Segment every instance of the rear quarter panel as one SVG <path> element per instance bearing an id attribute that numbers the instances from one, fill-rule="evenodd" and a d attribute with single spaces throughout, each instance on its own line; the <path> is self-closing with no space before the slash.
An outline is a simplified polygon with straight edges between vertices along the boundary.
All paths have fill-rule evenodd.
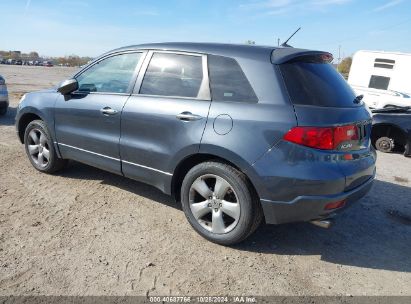
<path id="1" fill-rule="evenodd" d="M 297 124 L 293 108 L 288 99 L 277 70 L 275 66 L 271 64 L 268 57 L 267 62 L 248 59 L 236 59 L 239 63 L 253 88 L 259 100 L 259 103 L 235 102 L 225 102 L 214 100 L 211 103 L 208 119 L 200 147 L 200 153 L 206 153 L 216 155 L 231 161 L 247 174 L 255 186 L 259 181 L 252 166 L 255 161 L 280 140 L 287 131 Z M 219 127 L 229 132 L 220 132 Z"/>

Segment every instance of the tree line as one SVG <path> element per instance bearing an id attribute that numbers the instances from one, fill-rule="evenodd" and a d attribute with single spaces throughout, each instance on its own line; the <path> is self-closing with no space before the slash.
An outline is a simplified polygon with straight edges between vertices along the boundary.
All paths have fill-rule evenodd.
<path id="1" fill-rule="evenodd" d="M 77 55 L 72 55 L 57 57 L 49 57 L 39 56 L 38 52 L 34 51 L 27 53 L 22 53 L 18 51 L 0 51 L 0 56 L 4 59 L 10 59 L 28 61 L 43 61 L 45 60 L 53 62 L 55 65 L 76 66 L 81 66 L 89 62 L 92 58 L 87 56 L 81 57 Z"/>

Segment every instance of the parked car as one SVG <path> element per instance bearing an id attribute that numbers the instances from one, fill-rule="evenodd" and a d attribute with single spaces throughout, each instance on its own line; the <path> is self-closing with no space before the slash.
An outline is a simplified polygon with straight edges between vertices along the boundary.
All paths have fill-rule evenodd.
<path id="1" fill-rule="evenodd" d="M 43 66 L 48 67 L 53 67 L 53 63 L 50 61 L 44 61 L 43 64 Z"/>
<path id="2" fill-rule="evenodd" d="M 188 221 L 199 234 L 212 242 L 228 245 L 243 241 L 264 221 L 270 225 L 301 221 L 311 221 L 318 225 L 328 226 L 330 217 L 356 201 L 368 192 L 374 179 L 376 155 L 370 143 L 371 125 L 370 113 L 341 76 L 330 64 L 332 57 L 330 53 L 298 49 L 240 45 L 184 43 L 159 43 L 122 48 L 106 53 L 89 64 L 57 88 L 26 94 L 18 106 L 16 125 L 19 137 L 34 168 L 45 173 L 52 173 L 65 167 L 67 160 L 71 159 L 150 184 L 180 201 Z"/>
<path id="3" fill-rule="evenodd" d="M 370 107 L 378 109 L 393 106 L 411 106 L 411 85 L 408 83 L 411 76 L 411 54 L 407 53 L 388 52 L 378 51 L 358 51 L 354 56 L 349 75 L 348 81 L 358 95 L 364 95 L 363 101 Z"/>
<path id="4" fill-rule="evenodd" d="M 8 112 L 7 111 L 9 105 L 9 101 L 7 87 L 6 83 L 4 78 L 0 75 L 0 115 L 4 115 Z"/>
<path id="5" fill-rule="evenodd" d="M 372 141 L 373 144 L 377 150 L 388 153 L 396 150 L 399 151 L 403 151 L 405 156 L 411 157 L 411 107 L 404 107 L 392 106 L 388 108 L 372 110 L 373 114 Z"/>

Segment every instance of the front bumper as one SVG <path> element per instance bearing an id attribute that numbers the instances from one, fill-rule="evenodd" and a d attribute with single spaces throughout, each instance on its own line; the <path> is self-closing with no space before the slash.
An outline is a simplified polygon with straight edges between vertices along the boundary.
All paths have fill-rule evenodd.
<path id="1" fill-rule="evenodd" d="M 367 194 L 371 188 L 375 177 L 375 171 L 374 175 L 363 184 L 349 191 L 333 195 L 313 196 L 300 196 L 289 202 L 285 202 L 265 200 L 261 199 L 261 203 L 264 213 L 266 224 L 278 224 L 307 221 L 326 218 L 337 212 L 345 209 Z M 342 208 L 330 210 L 323 210 L 326 204 L 344 200 L 346 201 L 345 206 Z"/>

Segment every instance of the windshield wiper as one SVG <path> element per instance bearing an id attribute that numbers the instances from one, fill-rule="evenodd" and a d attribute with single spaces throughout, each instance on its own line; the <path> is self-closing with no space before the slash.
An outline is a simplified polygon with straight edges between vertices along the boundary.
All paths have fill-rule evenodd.
<path id="1" fill-rule="evenodd" d="M 365 95 L 358 95 L 353 101 L 353 103 L 358 104 L 360 103 L 364 96 Z"/>

